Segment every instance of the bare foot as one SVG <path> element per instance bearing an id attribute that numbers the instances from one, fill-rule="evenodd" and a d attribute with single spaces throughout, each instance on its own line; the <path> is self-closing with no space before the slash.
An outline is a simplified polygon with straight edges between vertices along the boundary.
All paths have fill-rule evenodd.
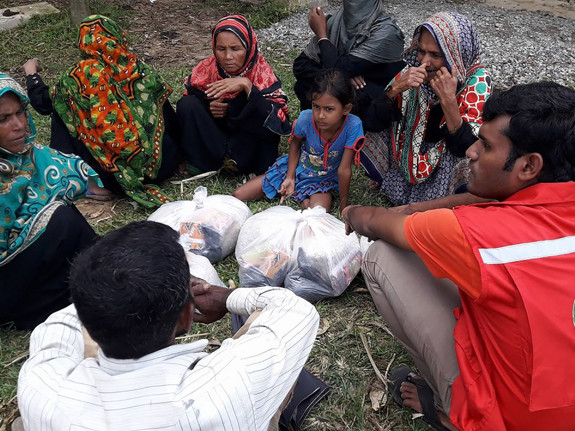
<path id="1" fill-rule="evenodd" d="M 413 383 L 407 382 L 403 382 L 400 387 L 400 391 L 404 406 L 411 408 L 417 412 L 422 413 L 422 408 L 419 399 L 418 395 L 417 388 Z"/>
<path id="2" fill-rule="evenodd" d="M 413 383 L 405 381 L 401 384 L 400 391 L 404 406 L 411 408 L 419 413 L 423 413 L 421 405 L 419 399 L 417 388 Z M 458 431 L 452 423 L 447 415 L 441 411 L 437 411 L 440 420 L 443 425 L 450 430 L 454 431 Z M 412 374 L 413 377 L 419 377 Z"/>
<path id="3" fill-rule="evenodd" d="M 367 181 L 367 185 L 368 189 L 373 190 L 371 191 L 376 191 L 380 190 L 381 186 L 381 184 L 375 180 L 371 179 L 368 179 Z"/>

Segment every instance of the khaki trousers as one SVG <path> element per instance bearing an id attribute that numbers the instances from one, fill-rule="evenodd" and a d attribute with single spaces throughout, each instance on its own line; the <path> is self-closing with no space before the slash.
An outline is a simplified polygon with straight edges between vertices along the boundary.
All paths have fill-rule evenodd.
<path id="1" fill-rule="evenodd" d="M 434 392 L 436 407 L 448 414 L 451 401 L 451 387 L 459 371 L 454 345 L 453 333 L 456 321 L 452 310 L 461 305 L 457 287 L 449 280 L 435 278 L 415 252 L 405 251 L 380 240 L 372 244 L 364 258 L 362 269 L 365 281 L 377 308 L 392 333 L 403 345 L 412 357 L 422 377 L 424 377 Z"/>

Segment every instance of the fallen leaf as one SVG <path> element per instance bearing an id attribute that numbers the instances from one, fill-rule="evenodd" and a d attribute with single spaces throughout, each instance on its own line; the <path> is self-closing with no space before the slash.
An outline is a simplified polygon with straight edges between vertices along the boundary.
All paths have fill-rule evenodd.
<path id="1" fill-rule="evenodd" d="M 383 384 L 378 380 L 376 380 L 371 387 L 369 394 L 369 397 L 372 405 L 372 409 L 375 411 L 379 410 L 381 406 L 385 405 L 387 401 L 387 391 Z"/>
<path id="2" fill-rule="evenodd" d="M 320 320 L 320 324 L 317 332 L 317 336 L 324 335 L 322 334 L 326 333 L 330 326 L 330 322 L 326 319 L 322 318 Z"/>

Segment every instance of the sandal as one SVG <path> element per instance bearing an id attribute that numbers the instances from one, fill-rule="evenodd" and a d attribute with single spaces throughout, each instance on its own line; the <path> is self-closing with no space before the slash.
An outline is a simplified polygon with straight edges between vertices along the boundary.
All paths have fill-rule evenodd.
<path id="1" fill-rule="evenodd" d="M 402 366 L 391 371 L 389 375 L 390 381 L 388 385 L 388 390 L 391 394 L 394 401 L 397 405 L 403 408 L 405 407 L 400 391 L 401 385 L 404 381 L 410 382 L 416 386 L 417 392 L 423 415 L 422 419 L 435 430 L 444 431 L 450 431 L 441 422 L 434 403 L 434 395 L 431 388 L 423 378 L 413 376 L 414 372 L 405 366 Z"/>

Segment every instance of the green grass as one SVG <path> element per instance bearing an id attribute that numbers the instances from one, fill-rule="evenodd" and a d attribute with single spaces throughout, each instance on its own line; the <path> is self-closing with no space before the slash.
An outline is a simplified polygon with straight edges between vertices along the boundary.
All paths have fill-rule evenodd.
<path id="1" fill-rule="evenodd" d="M 317 308 L 324 322 L 329 324 L 328 330 L 318 338 L 307 365 L 310 370 L 333 388 L 331 395 L 312 410 L 306 422 L 305 430 L 363 430 L 370 429 L 423 430 L 429 429 L 421 420 L 413 421 L 410 413 L 399 409 L 390 401 L 377 412 L 372 411 L 369 399 L 370 386 L 376 379 L 360 338 L 361 333 L 365 334 L 375 361 L 383 373 L 393 357 L 393 365 L 412 364 L 405 352 L 395 340 L 377 325 L 382 323 L 362 280 L 359 276 L 341 297 L 319 302 Z M 44 67 L 43 75 L 50 84 L 78 58 L 75 46 L 76 33 L 70 30 L 66 12 L 42 18 L 36 18 L 22 28 L 0 34 L 0 70 L 6 70 L 23 82 L 23 74 L 20 67 L 27 58 L 39 57 Z M 17 375 L 28 347 L 29 333 L 0 329 L 0 431 L 12 419 L 17 407 L 15 402 Z M 244 13 L 256 28 L 265 26 L 289 14 L 289 9 L 278 0 L 274 0 L 258 6 L 245 5 L 232 0 L 210 0 L 210 7 L 217 7 L 229 13 Z M 291 119 L 296 119 L 299 109 L 293 89 L 295 81 L 291 71 L 291 64 L 298 51 L 287 52 L 277 45 L 264 54 L 282 81 L 290 101 Z M 179 187 L 166 183 L 163 188 L 172 199 L 190 199 L 196 186 L 201 184 L 207 187 L 210 194 L 230 194 L 240 182 L 241 178 L 229 175 L 220 175 L 186 187 L 182 196 Z M 145 219 L 152 211 L 133 204 L 126 200 L 120 200 L 115 207 L 116 216 L 94 225 L 96 232 L 103 234 L 132 221 Z M 386 205 L 381 195 L 367 191 L 364 185 L 366 179 L 360 168 L 354 168 L 349 200 L 351 204 Z M 181 81 L 191 70 L 181 64 L 165 66 L 153 65 L 175 89 L 170 101 L 175 102 L 181 93 Z M 212 325 L 195 325 L 193 333 L 209 333 L 208 338 L 222 340 L 231 335 L 231 325 L 228 317 Z M 93 1 L 92 6 L 94 13 L 103 13 L 119 21 L 129 28 L 130 18 L 123 9 L 112 6 L 113 2 Z M 226 282 L 231 279 L 238 284 L 238 266 L 233 254 L 216 265 L 220 278 Z M 39 133 L 39 141 L 46 144 L 49 140 L 49 120 L 34 113 Z M 251 211 L 256 213 L 279 203 L 262 200 L 249 204 Z M 287 141 L 283 139 L 279 151 L 287 152 Z M 9 6 L 8 2 L 0 2 L 0 7 Z M 200 3 L 194 3 L 199 7 L 208 7 Z"/>

